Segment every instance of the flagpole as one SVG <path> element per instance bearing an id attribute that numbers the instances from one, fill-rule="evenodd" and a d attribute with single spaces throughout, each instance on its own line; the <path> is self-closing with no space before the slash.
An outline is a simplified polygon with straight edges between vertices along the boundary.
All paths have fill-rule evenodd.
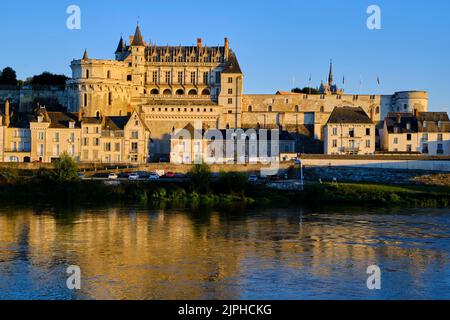
<path id="1" fill-rule="evenodd" d="M 312 81 L 311 77 L 311 73 L 310 72 L 308 86 L 309 94 L 311 94 L 311 79 Z"/>

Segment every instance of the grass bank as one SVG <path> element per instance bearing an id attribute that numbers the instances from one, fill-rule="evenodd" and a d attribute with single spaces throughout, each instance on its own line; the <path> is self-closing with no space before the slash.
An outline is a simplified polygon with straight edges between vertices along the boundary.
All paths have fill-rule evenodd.
<path id="1" fill-rule="evenodd" d="M 244 183 L 238 188 L 223 181 L 212 182 L 206 190 L 195 190 L 190 183 L 151 182 L 123 183 L 119 185 L 106 185 L 102 182 L 86 181 L 62 182 L 45 182 L 31 179 L 23 182 L 1 185 L 0 200 L 4 203 L 59 203 L 79 205 L 120 203 L 145 205 L 158 208 L 195 208 L 204 207 L 222 209 L 284 207 L 333 204 L 340 205 L 374 206 L 435 207 L 448 207 L 450 203 L 450 187 L 416 186 L 391 186 L 372 184 L 307 184 L 303 192 L 270 189 L 264 186 Z"/>

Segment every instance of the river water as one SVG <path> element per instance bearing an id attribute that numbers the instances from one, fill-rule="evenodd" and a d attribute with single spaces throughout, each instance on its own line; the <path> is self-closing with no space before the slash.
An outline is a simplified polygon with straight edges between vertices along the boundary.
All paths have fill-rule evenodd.
<path id="1" fill-rule="evenodd" d="M 3 207 L 0 211 L 0 299 L 450 299 L 450 209 L 358 209 L 354 208 L 280 209 L 234 213 L 209 212 L 200 213 L 172 210 L 152 210 L 140 207 L 81 209 Z M 81 273 L 81 290 L 70 290 L 67 286 L 67 268 L 72 265 L 79 266 Z M 377 265 L 380 269 L 381 290 L 369 290 L 367 286 L 367 267 Z"/>

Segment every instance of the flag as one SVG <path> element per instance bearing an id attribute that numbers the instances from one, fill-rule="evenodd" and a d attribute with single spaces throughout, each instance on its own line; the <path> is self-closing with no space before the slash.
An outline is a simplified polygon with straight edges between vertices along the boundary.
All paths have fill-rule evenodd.
<path id="1" fill-rule="evenodd" d="M 345 84 L 345 74 L 343 77 L 342 83 Z"/>
<path id="2" fill-rule="evenodd" d="M 312 78 L 311 74 L 310 72 L 309 78 L 309 82 L 311 82 Z"/>
<path id="3" fill-rule="evenodd" d="M 377 80 L 378 85 L 380 85 L 380 79 L 378 75 Z"/>

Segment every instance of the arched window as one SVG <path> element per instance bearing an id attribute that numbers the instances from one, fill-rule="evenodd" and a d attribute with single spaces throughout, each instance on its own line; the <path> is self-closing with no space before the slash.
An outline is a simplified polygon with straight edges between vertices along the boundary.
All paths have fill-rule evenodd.
<path id="1" fill-rule="evenodd" d="M 107 73 L 107 77 L 108 79 L 111 78 L 111 71 L 108 70 Z"/>
<path id="2" fill-rule="evenodd" d="M 155 88 L 151 90 L 151 94 L 154 95 L 158 95 L 159 94 L 159 90 Z"/>
<path id="3" fill-rule="evenodd" d="M 379 114 L 380 112 L 380 107 L 378 107 L 380 106 L 376 107 L 376 114 Z"/>
<path id="4" fill-rule="evenodd" d="M 85 92 L 84 97 L 84 102 L 83 103 L 84 107 L 87 107 L 88 105 L 88 96 Z"/>
<path id="5" fill-rule="evenodd" d="M 296 105 L 294 110 L 295 112 L 299 112 L 299 107 L 300 106 Z"/>
<path id="6" fill-rule="evenodd" d="M 165 89 L 163 92 L 163 95 L 171 95 L 172 93 L 173 92 L 169 89 Z"/>
<path id="7" fill-rule="evenodd" d="M 261 126 L 259 122 L 258 121 L 256 128 L 257 126 L 258 131 L 261 127 Z"/>
<path id="8" fill-rule="evenodd" d="M 210 90 L 209 89 L 205 89 L 202 91 L 202 95 L 210 95 Z"/>
<path id="9" fill-rule="evenodd" d="M 176 95 L 184 95 L 184 93 L 185 93 L 183 89 L 179 89 L 176 91 Z"/>
<path id="10" fill-rule="evenodd" d="M 100 113 L 98 110 L 96 113 L 96 117 L 99 118 L 100 118 Z"/>
<path id="11" fill-rule="evenodd" d="M 197 95 L 197 91 L 195 89 L 191 89 L 188 94 L 191 95 Z"/>
<path id="12" fill-rule="evenodd" d="M 248 106 L 248 112 L 252 112 L 252 106 Z"/>
<path id="13" fill-rule="evenodd" d="M 132 76 L 131 75 L 127 75 L 127 81 L 132 81 Z"/>
<path id="14" fill-rule="evenodd" d="M 324 106 L 321 106 L 320 108 L 320 112 L 322 112 L 323 114 L 324 110 Z"/>
<path id="15" fill-rule="evenodd" d="M 89 79 L 89 74 L 90 76 L 89 70 L 86 70 L 86 78 Z"/>
<path id="16" fill-rule="evenodd" d="M 273 110 L 272 106 L 269 106 L 268 108 L 268 112 L 272 112 Z"/>
<path id="17" fill-rule="evenodd" d="M 227 123 L 226 125 L 226 129 L 230 129 L 230 125 Z"/>

